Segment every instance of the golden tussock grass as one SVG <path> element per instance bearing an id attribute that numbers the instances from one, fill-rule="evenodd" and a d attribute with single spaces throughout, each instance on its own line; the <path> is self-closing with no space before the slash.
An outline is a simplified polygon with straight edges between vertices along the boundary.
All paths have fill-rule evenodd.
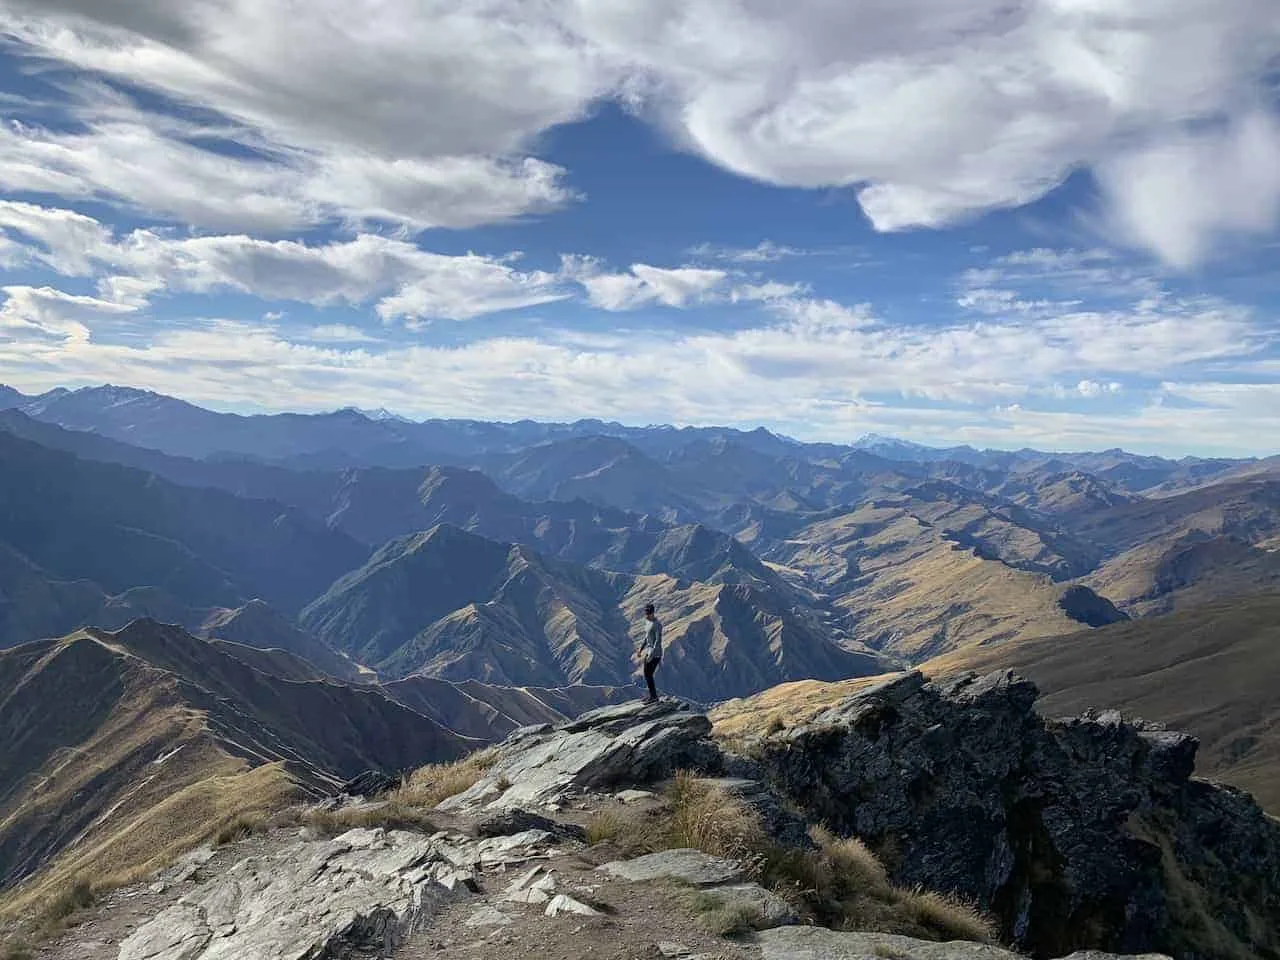
<path id="1" fill-rule="evenodd" d="M 994 922 L 958 898 L 932 891 L 904 890 L 893 885 L 881 861 L 857 838 L 839 837 L 819 826 L 812 830 L 813 849 L 783 847 L 769 837 L 754 812 L 743 802 L 712 783 L 682 772 L 667 787 L 663 808 L 645 811 L 611 809 L 598 813 L 587 825 L 588 843 L 609 842 L 631 855 L 689 847 L 742 862 L 757 881 L 790 901 L 807 919 L 836 928 L 900 934 L 928 939 L 991 942 L 998 936 Z M 711 925 L 746 930 L 752 922 L 743 916 L 718 915 L 712 903 L 691 903 L 687 896 L 681 898 Z"/>
<path id="2" fill-rule="evenodd" d="M 389 794 L 389 800 L 410 806 L 433 807 L 439 803 L 468 789 L 480 780 L 496 761 L 498 755 L 496 749 L 490 748 L 475 752 L 459 760 L 448 763 L 434 764 L 422 767 L 407 777 L 401 787 Z"/>
<path id="3" fill-rule="evenodd" d="M 92 878 L 92 890 L 98 894 L 145 879 L 202 843 L 228 842 L 251 826 L 256 830 L 261 822 L 297 797 L 297 786 L 280 764 L 270 764 L 250 770 L 210 776 L 185 785 L 160 802 L 127 815 L 122 814 L 54 858 L 46 868 L 0 897 L 0 919 L 27 924 L 32 916 L 39 915 L 87 876 Z"/>

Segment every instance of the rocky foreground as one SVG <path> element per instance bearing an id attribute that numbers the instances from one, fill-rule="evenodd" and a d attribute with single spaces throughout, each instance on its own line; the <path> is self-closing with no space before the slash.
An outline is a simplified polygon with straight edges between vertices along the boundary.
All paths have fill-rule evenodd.
<path id="1" fill-rule="evenodd" d="M 673 702 L 605 707 L 562 726 L 525 728 L 510 736 L 481 780 L 436 807 L 433 831 L 357 827 L 327 838 L 311 827 L 281 829 L 216 851 L 198 851 L 145 886 L 113 894 L 105 907 L 43 954 L 57 960 L 341 960 L 358 957 L 608 958 L 671 957 L 864 960 L 1010 960 L 1021 955 L 1099 960 L 1121 954 L 1203 960 L 1276 957 L 1280 926 L 1280 829 L 1245 794 L 1192 779 L 1195 740 L 1107 715 L 1047 723 L 1033 713 L 1034 687 L 1006 673 L 930 685 L 914 673 L 873 686 L 800 726 L 725 745 L 714 739 L 709 719 Z M 750 858 L 715 857 L 687 848 L 628 858 L 606 844 L 588 848 L 583 824 L 603 813 L 635 810 L 662 817 L 661 800 L 641 787 L 689 768 L 749 805 L 782 844 L 806 845 L 805 820 L 861 837 L 878 853 L 894 884 L 963 895 L 996 919 L 1002 943 L 934 942 L 889 934 L 824 929 L 789 897 L 764 887 Z M 726 937 L 693 922 L 693 904 L 750 921 Z M 376 818 L 382 800 L 346 799 L 339 809 Z"/>

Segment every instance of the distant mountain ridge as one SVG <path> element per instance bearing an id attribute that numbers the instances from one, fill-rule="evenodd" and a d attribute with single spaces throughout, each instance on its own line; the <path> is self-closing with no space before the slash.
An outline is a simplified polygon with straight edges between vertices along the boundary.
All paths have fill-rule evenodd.
<path id="1" fill-rule="evenodd" d="M 936 448 L 871 433 L 850 444 L 804 443 L 757 428 L 752 430 L 712 427 L 634 427 L 592 419 L 563 423 L 438 420 L 413 421 L 381 410 L 368 415 L 352 408 L 317 414 L 242 415 L 217 413 L 162 394 L 118 386 L 59 389 L 15 403 L 12 389 L 0 385 L 0 397 L 8 390 L 9 403 L 38 419 L 182 456 L 203 458 L 230 454 L 311 469 L 356 466 L 416 466 L 465 462 L 478 455 L 511 452 L 546 443 L 589 437 L 610 437 L 623 440 L 660 462 L 692 443 L 723 438 L 771 457 L 806 456 L 806 451 L 819 460 L 850 452 L 862 452 L 901 462 L 949 461 L 1004 471 L 1042 469 L 1085 470 L 1135 493 L 1180 476 L 1190 480 L 1226 472 L 1252 461 L 1187 457 L 1179 460 L 1133 454 L 1117 449 L 1086 453 L 980 450 L 967 446 Z"/>
<path id="2" fill-rule="evenodd" d="M 572 684 L 628 685 L 635 682 L 635 653 L 644 603 L 654 602 L 666 620 L 663 688 L 700 700 L 714 700 L 788 679 L 817 676 L 829 679 L 878 672 L 885 668 L 873 653 L 841 648 L 820 613 L 794 605 L 789 594 L 759 585 L 681 581 L 665 575 L 637 576 L 595 570 L 544 557 L 527 547 L 498 543 L 446 525 L 389 542 L 366 565 L 343 578 L 301 613 L 304 628 L 394 678 L 414 674 L 453 680 L 479 679 L 490 683 L 555 687 Z"/>
<path id="3" fill-rule="evenodd" d="M 42 532 L 66 529 L 79 548 L 51 556 L 46 535 L 6 539 L 0 523 L 0 629 L 15 637 L 91 623 L 116 626 L 141 612 L 200 628 L 212 608 L 239 609 L 259 595 L 288 618 L 307 607 L 305 626 L 321 643 L 385 671 L 558 687 L 584 678 L 610 685 L 630 682 L 629 665 L 615 662 L 643 584 L 696 636 L 706 628 L 716 648 L 685 665 L 686 694 L 708 700 L 819 669 L 798 651 L 836 649 L 864 658 L 873 647 L 895 662 L 917 662 L 959 647 L 1052 635 L 1210 600 L 1280 578 L 1280 476 L 1265 461 L 1171 460 L 1113 450 L 1080 454 L 933 448 L 872 435 L 850 444 L 805 444 L 758 429 L 631 427 L 592 419 L 569 424 L 412 421 L 349 409 L 315 415 L 223 415 L 152 393 L 114 387 L 51 392 L 0 413 L 0 431 L 76 454 L 69 473 L 102 478 L 111 462 L 146 471 L 135 524 L 96 504 L 64 527 L 57 512 L 41 518 Z M 467 574 L 467 562 L 425 563 L 430 532 L 444 526 L 501 545 Z M 755 637 L 751 656 L 726 655 L 733 634 Z M 259 627 L 286 647 L 302 643 L 288 629 Z M 307 539 L 288 546 L 280 524 L 301 524 Z M 227 522 L 209 524 L 186 515 L 229 510 Z M 111 543 L 124 564 L 90 563 Z"/>
<path id="4" fill-rule="evenodd" d="M 185 619 L 182 609 L 238 605 L 259 594 L 289 613 L 295 611 L 342 573 L 364 561 L 368 548 L 282 504 L 242 499 L 220 491 L 180 486 L 131 468 L 81 459 L 36 445 L 0 430 L 0 562 L 10 573 L 0 584 L 0 626 L 18 632 L 0 636 L 0 645 L 57 632 L 67 607 L 90 611 L 121 603 L 136 615 L 140 610 L 127 595 L 142 588 L 145 592 L 134 599 Z"/>

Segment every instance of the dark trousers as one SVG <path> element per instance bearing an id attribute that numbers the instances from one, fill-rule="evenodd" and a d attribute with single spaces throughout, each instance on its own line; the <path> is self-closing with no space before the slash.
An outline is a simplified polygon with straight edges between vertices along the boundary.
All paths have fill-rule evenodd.
<path id="1" fill-rule="evenodd" d="M 654 680 L 654 676 L 657 669 L 661 662 L 660 657 L 659 659 L 646 661 L 643 668 L 644 676 L 648 689 L 650 699 L 656 700 L 658 696 Z"/>

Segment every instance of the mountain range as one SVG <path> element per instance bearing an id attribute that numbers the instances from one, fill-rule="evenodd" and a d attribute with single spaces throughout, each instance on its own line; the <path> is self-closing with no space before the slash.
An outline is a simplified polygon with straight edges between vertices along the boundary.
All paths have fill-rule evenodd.
<path id="1" fill-rule="evenodd" d="M 418 672 L 553 686 L 587 677 L 604 684 L 626 683 L 632 595 L 644 577 L 671 578 L 653 594 L 672 605 L 673 620 L 729 637 L 713 661 L 733 660 L 733 634 L 756 620 L 711 611 L 745 602 L 771 622 L 742 667 L 689 666 L 687 694 L 704 698 L 742 694 L 742 684 L 793 679 L 812 659 L 798 649 L 834 646 L 864 659 L 877 651 L 880 669 L 924 660 L 965 646 L 1062 633 L 1177 608 L 1278 581 L 1276 544 L 1280 474 L 1275 461 L 1170 460 L 1115 451 L 1077 454 L 933 449 L 871 436 L 850 445 L 800 443 L 762 430 L 637 428 L 589 420 L 568 424 L 413 421 L 343 409 L 332 414 L 249 416 L 216 413 L 155 393 L 106 386 L 27 397 L 8 390 L 0 416 L 0 455 L 29 464 L 14 476 L 7 522 L 0 516 L 1 639 L 58 634 L 87 622 L 115 628 L 142 613 L 200 629 L 217 612 L 261 599 L 294 623 L 355 665 L 329 660 L 326 671 L 378 666 L 395 676 Z M 468 558 L 423 560 L 430 532 L 449 527 L 487 540 L 484 574 L 467 575 Z M 566 608 L 514 600 L 512 545 L 521 550 L 523 579 L 579 584 Z M 390 571 L 414 581 L 403 611 L 361 612 Z M 571 610 L 572 629 L 547 622 L 550 610 Z M 468 539 L 454 537 L 449 548 L 466 554 Z M 546 649 L 576 639 L 548 661 Z M 118 489 L 114 499 L 80 493 Z M 370 628 L 370 617 L 399 621 Z M 611 637 L 606 650 L 587 636 Z M 719 689 L 717 676 L 742 681 Z"/>
<path id="2" fill-rule="evenodd" d="M 718 720 L 745 735 L 773 719 L 807 716 L 885 672 L 1015 669 L 1040 682 L 1048 711 L 1114 706 L 1187 727 L 1203 739 L 1202 770 L 1253 790 L 1273 810 L 1280 801 L 1271 728 L 1280 706 L 1268 683 L 1280 573 L 1280 460 L 1169 460 L 1114 451 L 1076 454 L 933 449 L 872 436 L 850 444 L 805 444 L 761 430 L 637 427 L 587 420 L 568 424 L 414 421 L 347 410 L 318 415 L 230 416 L 145 391 L 110 386 L 29 396 L 0 388 L 0 893 L 0 900 L 56 885 L 93 865 L 101 872 L 144 870 L 238 819 L 332 790 L 367 768 L 394 775 L 422 763 L 450 759 L 527 724 L 552 723 L 638 695 L 636 653 L 645 604 L 654 603 L 666 628 L 661 690 L 720 708 Z"/>

